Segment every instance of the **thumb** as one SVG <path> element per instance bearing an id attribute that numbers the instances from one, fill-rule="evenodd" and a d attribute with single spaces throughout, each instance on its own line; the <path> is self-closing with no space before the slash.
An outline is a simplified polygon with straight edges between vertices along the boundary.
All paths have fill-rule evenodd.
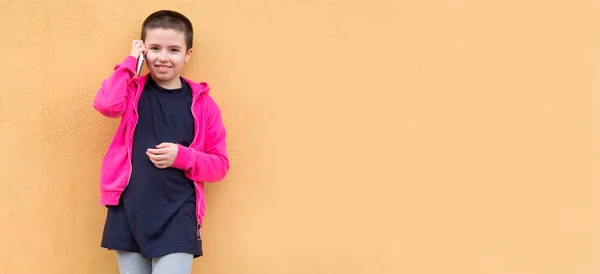
<path id="1" fill-rule="evenodd" d="M 166 143 L 162 143 L 156 146 L 156 148 L 160 148 L 158 149 L 169 147 L 174 144 L 170 143 L 164 142 Z"/>
<path id="2" fill-rule="evenodd" d="M 160 148 L 158 149 L 168 147 L 167 143 L 162 143 L 158 145 L 157 144 L 156 148 Z"/>

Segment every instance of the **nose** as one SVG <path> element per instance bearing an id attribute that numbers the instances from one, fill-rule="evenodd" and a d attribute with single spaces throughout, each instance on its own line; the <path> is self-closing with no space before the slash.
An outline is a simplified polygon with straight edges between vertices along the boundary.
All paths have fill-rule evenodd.
<path id="1" fill-rule="evenodd" d="M 168 60 L 167 56 L 167 52 L 163 51 L 162 50 L 158 56 L 158 61 L 163 62 L 167 62 Z"/>

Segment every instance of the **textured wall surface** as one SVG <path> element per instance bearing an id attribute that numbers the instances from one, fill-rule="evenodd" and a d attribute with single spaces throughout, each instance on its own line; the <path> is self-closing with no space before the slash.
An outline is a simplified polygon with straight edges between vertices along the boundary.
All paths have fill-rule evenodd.
<path id="1" fill-rule="evenodd" d="M 474 0 L 320 1 L 174 1 L 168 5 L 161 1 L 22 1 L 2 1 L 0 88 L 0 273 L 118 273 L 113 253 L 99 247 L 106 211 L 99 202 L 98 174 L 100 162 L 119 120 L 106 119 L 94 111 L 91 104 L 100 83 L 127 54 L 145 16 L 158 9 L 168 8 L 184 12 L 195 23 L 195 50 L 184 76 L 211 84 L 213 96 L 224 111 L 232 169 L 225 182 L 207 186 L 208 204 L 204 230 L 205 256 L 195 260 L 194 273 L 229 274 L 382 273 L 433 274 L 589 274 L 600 273 L 600 1 L 478 1 Z"/>

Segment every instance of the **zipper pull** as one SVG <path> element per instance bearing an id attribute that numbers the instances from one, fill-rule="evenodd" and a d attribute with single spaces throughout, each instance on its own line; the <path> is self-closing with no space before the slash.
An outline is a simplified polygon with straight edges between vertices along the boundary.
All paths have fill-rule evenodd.
<path id="1" fill-rule="evenodd" d="M 199 241 L 203 240 L 201 238 L 201 236 L 200 232 L 201 226 L 199 223 L 197 226 L 197 240 Z"/>

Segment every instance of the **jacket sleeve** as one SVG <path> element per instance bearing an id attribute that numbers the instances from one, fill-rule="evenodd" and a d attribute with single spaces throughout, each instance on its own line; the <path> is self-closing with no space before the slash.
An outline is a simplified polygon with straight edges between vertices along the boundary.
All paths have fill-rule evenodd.
<path id="1" fill-rule="evenodd" d="M 121 116 L 124 112 L 126 108 L 128 92 L 127 91 L 128 86 L 135 73 L 137 62 L 136 58 L 132 56 L 127 56 L 122 63 L 115 66 L 114 71 L 111 76 L 103 81 L 100 88 L 97 93 L 93 105 L 94 109 L 103 115 L 112 118 L 116 118 Z"/>
<path id="2" fill-rule="evenodd" d="M 207 110 L 208 119 L 205 150 L 201 151 L 180 145 L 178 145 L 178 153 L 172 167 L 183 170 L 188 178 L 197 182 L 218 182 L 224 179 L 229 170 L 229 162 L 226 147 L 226 130 L 223 124 L 220 109 L 214 101 L 207 95 Z"/>

